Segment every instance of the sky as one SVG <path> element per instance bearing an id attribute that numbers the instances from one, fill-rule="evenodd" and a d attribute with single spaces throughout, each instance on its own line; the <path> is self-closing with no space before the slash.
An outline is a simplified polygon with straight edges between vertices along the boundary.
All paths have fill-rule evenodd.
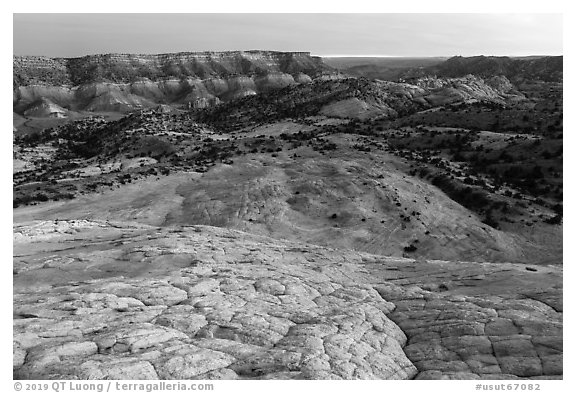
<path id="1" fill-rule="evenodd" d="M 562 14 L 542 13 L 538 14 L 468 13 L 464 14 L 418 13 L 310 14 L 279 13 L 269 14 L 246 13 L 178 14 L 154 13 L 141 14 L 55 13 L 13 13 L 13 55 L 39 55 L 53 57 L 74 57 L 99 53 L 166 53 L 188 51 L 213 51 L 258 49 L 285 51 L 306 51 L 318 56 L 462 56 L 485 55 L 514 56 L 563 54 L 562 39 Z"/>

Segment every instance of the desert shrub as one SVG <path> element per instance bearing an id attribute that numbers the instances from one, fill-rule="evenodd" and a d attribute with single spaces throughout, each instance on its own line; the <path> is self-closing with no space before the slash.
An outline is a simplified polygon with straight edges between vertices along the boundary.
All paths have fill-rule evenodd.
<path id="1" fill-rule="evenodd" d="M 407 252 L 415 252 L 417 250 L 417 246 L 416 248 L 415 246 L 411 244 L 411 245 L 404 247 L 404 251 Z"/>
<path id="2" fill-rule="evenodd" d="M 37 195 L 36 193 L 35 199 L 41 202 L 45 202 L 49 200 L 49 198 L 46 194 L 42 193 L 38 193 Z"/>
<path id="3" fill-rule="evenodd" d="M 488 225 L 493 228 L 498 229 L 499 229 L 499 224 L 497 220 L 489 213 L 488 213 L 482 222 L 487 225 Z"/>
<path id="4" fill-rule="evenodd" d="M 489 206 L 491 202 L 487 195 L 487 193 L 481 190 L 474 190 L 470 187 L 464 187 L 455 180 L 451 179 L 443 174 L 435 176 L 432 180 L 432 184 L 440 189 L 449 196 L 449 197 L 463 206 L 472 210 L 477 210 Z"/>
<path id="5" fill-rule="evenodd" d="M 561 214 L 557 214 L 545 220 L 544 222 L 550 224 L 554 225 L 558 225 L 561 224 L 562 220 L 562 216 Z"/>

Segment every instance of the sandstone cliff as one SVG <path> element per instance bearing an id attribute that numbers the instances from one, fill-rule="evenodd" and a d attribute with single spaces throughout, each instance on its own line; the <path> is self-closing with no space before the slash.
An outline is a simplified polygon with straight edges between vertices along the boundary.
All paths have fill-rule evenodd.
<path id="1" fill-rule="evenodd" d="M 170 78 L 179 78 L 194 77 L 205 79 L 216 77 L 227 77 L 238 74 L 247 75 L 266 75 L 270 73 L 285 73 L 295 75 L 302 73 L 313 75 L 330 69 L 320 58 L 311 56 L 309 52 L 243 51 L 234 51 L 230 52 L 186 52 L 166 54 L 107 54 L 91 55 L 75 58 L 54 58 L 31 56 L 14 56 L 14 86 L 20 86 L 40 84 L 49 85 L 79 85 L 91 82 L 105 82 L 126 83 L 145 78 L 155 81 Z"/>
<path id="2" fill-rule="evenodd" d="M 331 68 L 322 63 L 321 58 L 310 56 L 309 52 L 236 51 L 232 52 L 188 52 L 154 55 L 118 54 L 93 55 L 76 58 L 55 59 L 46 57 L 15 56 L 13 62 L 14 111 L 21 114 L 31 106 L 38 105 L 38 100 L 47 99 L 62 107 L 72 110 L 107 111 L 125 111 L 136 108 L 172 103 L 194 107 L 206 107 L 228 100 L 301 83 L 308 83 L 316 76 L 326 72 L 332 72 Z"/>

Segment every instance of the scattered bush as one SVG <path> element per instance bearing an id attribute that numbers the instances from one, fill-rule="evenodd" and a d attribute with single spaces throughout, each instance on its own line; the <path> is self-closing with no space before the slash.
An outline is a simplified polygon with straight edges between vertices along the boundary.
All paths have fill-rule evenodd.
<path id="1" fill-rule="evenodd" d="M 407 252 L 415 252 L 417 250 L 417 246 L 416 248 L 415 246 L 411 244 L 411 245 L 404 247 L 404 251 Z"/>

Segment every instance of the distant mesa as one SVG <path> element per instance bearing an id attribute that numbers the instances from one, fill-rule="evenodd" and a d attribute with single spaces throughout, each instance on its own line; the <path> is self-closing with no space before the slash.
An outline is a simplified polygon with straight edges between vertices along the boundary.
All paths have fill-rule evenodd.
<path id="1" fill-rule="evenodd" d="M 323 63 L 321 58 L 312 56 L 307 52 L 251 51 L 225 52 L 187 52 L 167 54 L 112 54 L 92 55 L 75 58 L 54 58 L 31 56 L 13 56 L 14 112 L 28 116 L 48 117 L 61 116 L 55 108 L 59 107 L 63 110 L 112 111 L 123 112 L 142 107 L 154 108 L 158 105 L 175 104 L 190 108 L 205 108 L 226 101 L 303 83 L 310 83 L 316 76 L 334 74 L 338 72 Z M 52 109 L 36 110 L 35 106 L 38 99 L 44 99 L 51 103 Z"/>

